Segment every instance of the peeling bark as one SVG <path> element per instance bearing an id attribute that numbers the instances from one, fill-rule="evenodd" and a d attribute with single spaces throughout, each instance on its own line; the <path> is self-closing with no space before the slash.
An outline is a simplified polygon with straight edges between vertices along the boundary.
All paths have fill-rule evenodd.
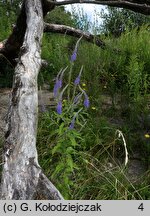
<path id="1" fill-rule="evenodd" d="M 7 118 L 7 131 L 5 136 L 6 140 L 4 147 L 4 163 L 2 177 L 2 192 L 1 199 L 14 199 L 27 200 L 34 198 L 41 187 L 41 192 L 49 198 L 56 199 L 63 199 L 60 193 L 44 175 L 38 163 L 36 144 L 37 123 L 38 113 L 38 99 L 37 78 L 41 63 L 41 41 L 43 33 L 43 16 L 41 2 L 40 0 L 26 0 L 25 2 L 26 20 L 27 26 L 22 47 L 21 46 L 19 61 L 15 69 L 14 79 L 9 110 Z M 47 192 L 43 191 L 49 189 Z"/>
<path id="2" fill-rule="evenodd" d="M 59 191 L 55 188 L 55 187 L 43 173 L 41 172 L 39 176 L 39 181 L 37 186 L 38 190 L 36 191 L 35 198 L 35 200 L 37 196 L 37 199 L 40 195 L 40 198 L 44 199 L 53 200 L 63 200 L 63 198 Z"/>

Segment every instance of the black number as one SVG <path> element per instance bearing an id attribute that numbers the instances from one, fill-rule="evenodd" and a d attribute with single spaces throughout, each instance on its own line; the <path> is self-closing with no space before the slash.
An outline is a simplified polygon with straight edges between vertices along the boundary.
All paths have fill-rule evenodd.
<path id="1" fill-rule="evenodd" d="M 141 203 L 138 208 L 139 210 L 143 211 L 144 209 L 143 203 Z"/>

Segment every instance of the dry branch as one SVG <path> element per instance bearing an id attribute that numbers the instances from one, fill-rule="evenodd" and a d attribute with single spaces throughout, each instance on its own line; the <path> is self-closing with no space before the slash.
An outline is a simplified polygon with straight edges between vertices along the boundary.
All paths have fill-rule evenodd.
<path id="1" fill-rule="evenodd" d="M 105 43 L 96 36 L 93 35 L 87 32 L 81 31 L 83 30 L 76 29 L 72 27 L 68 26 L 55 24 L 51 24 L 45 23 L 44 26 L 44 32 L 52 32 L 57 33 L 64 34 L 80 38 L 82 35 L 83 37 L 83 39 L 89 42 L 93 43 L 102 48 L 106 47 L 105 46 Z"/>
<path id="2" fill-rule="evenodd" d="M 94 4 L 105 5 L 113 7 L 125 8 L 131 10 L 135 12 L 140 13 L 147 15 L 150 15 L 150 1 L 148 0 L 142 0 L 144 1 L 136 0 L 107 0 L 103 1 L 99 0 L 70 0 L 56 1 L 52 1 L 48 0 L 49 4 L 52 4 L 56 6 L 72 4 L 80 3 L 81 4 L 85 3 L 88 4 Z"/>
<path id="3" fill-rule="evenodd" d="M 150 15 L 150 0 L 107 0 L 103 1 L 97 0 L 65 0 L 61 1 L 49 0 L 42 0 L 42 4 L 44 17 L 47 13 L 47 12 L 52 10 L 57 6 L 70 4 L 81 3 L 91 4 L 108 5 L 108 6 L 126 8 L 136 12 L 141 13 L 146 15 Z M 13 60 L 18 57 L 19 50 L 22 45 L 25 32 L 26 28 L 26 17 L 24 5 L 23 3 L 20 14 L 18 17 L 17 22 L 14 28 L 13 29 L 12 33 L 8 39 L 3 42 L 0 43 L 0 53 L 4 55 L 11 63 L 12 65 L 16 65 L 16 62 Z"/>

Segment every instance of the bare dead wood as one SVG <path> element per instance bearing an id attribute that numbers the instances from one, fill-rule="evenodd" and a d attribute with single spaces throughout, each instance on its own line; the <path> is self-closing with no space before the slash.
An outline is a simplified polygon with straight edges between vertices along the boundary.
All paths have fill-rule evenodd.
<path id="1" fill-rule="evenodd" d="M 14 79 L 9 110 L 6 123 L 7 125 L 7 131 L 5 135 L 6 140 L 4 146 L 4 162 L 2 176 L 2 190 L 1 199 L 18 199 L 23 200 L 36 198 L 35 197 L 41 187 L 41 192 L 48 196 L 48 198 L 57 199 L 63 199 L 61 195 L 49 180 L 44 175 L 38 163 L 36 144 L 37 123 L 38 113 L 38 99 L 37 78 L 41 64 L 41 41 L 43 33 L 43 16 L 41 4 L 41 0 L 25 0 L 25 7 L 27 19 L 26 20 L 27 25 L 23 43 L 20 53 L 19 61 L 15 69 Z M 48 191 L 43 191 L 48 189 Z"/>
<path id="2" fill-rule="evenodd" d="M 39 178 L 39 182 L 37 186 L 38 189 L 35 195 L 35 199 L 37 195 L 37 198 L 39 194 L 41 196 L 45 199 L 52 200 L 63 200 L 63 198 L 59 191 L 56 188 L 42 172 L 41 171 Z"/>
<path id="3" fill-rule="evenodd" d="M 51 24 L 45 23 L 44 26 L 44 32 L 50 32 L 64 34 L 80 38 L 82 36 L 83 36 L 82 38 L 87 41 L 93 43 L 102 48 L 105 48 L 105 43 L 99 38 L 90 33 L 82 31 L 83 30 L 76 29 L 72 27 L 68 26 L 55 24 Z"/>
<path id="4" fill-rule="evenodd" d="M 91 4 L 108 5 L 108 6 L 126 8 L 131 10 L 135 12 L 141 13 L 146 15 L 150 15 L 150 0 L 107 0 L 103 1 L 99 0 L 65 0 L 61 1 L 49 0 L 42 0 L 42 5 L 44 17 L 47 13 L 47 12 L 52 10 L 57 6 L 70 4 L 81 3 Z M 12 34 L 10 35 L 8 39 L 0 43 L 0 53 L 4 55 L 12 65 L 16 66 L 16 62 L 13 60 L 18 57 L 19 50 L 22 45 L 26 27 L 26 21 L 25 23 L 26 18 L 25 9 L 23 3 L 20 14 L 18 17 L 17 22 L 13 29 Z"/>
<path id="5" fill-rule="evenodd" d="M 106 46 L 104 41 L 103 41 L 98 37 L 88 32 L 85 32 L 79 29 L 76 29 L 72 27 L 68 26 L 55 24 L 51 24 L 45 23 L 44 26 L 44 32 L 48 32 L 64 34 L 79 38 L 82 36 L 83 36 L 83 39 L 91 43 L 95 44 L 100 47 L 104 49 L 105 47 Z M 9 50 L 5 49 L 5 43 L 7 40 L 0 42 L 0 54 L 2 53 L 3 56 L 10 62 L 13 67 L 18 63 L 19 59 L 18 57 L 14 58 L 14 56 L 9 55 Z M 42 65 L 43 67 L 47 66 L 47 62 L 44 60 L 42 60 Z M 13 45 L 10 47 L 12 48 L 10 52 L 12 52 L 14 48 L 14 51 L 16 50 L 16 56 L 18 52 L 16 49 L 16 47 L 13 47 Z"/>
<path id="6" fill-rule="evenodd" d="M 41 62 L 41 67 L 46 68 L 48 66 L 48 62 L 46 60 L 42 59 Z M 15 58 L 15 59 L 12 60 L 17 64 L 19 62 L 19 58 Z"/>
<path id="7" fill-rule="evenodd" d="M 81 4 L 85 4 L 83 3 L 90 4 L 94 4 L 105 5 L 113 7 L 125 8 L 131 10 L 135 12 L 144 14 L 145 15 L 150 15 L 150 1 L 148 0 L 142 0 L 144 1 L 138 0 L 102 0 L 104 1 L 98 0 L 68 0 L 56 1 L 46 0 L 50 3 L 48 4 L 52 4 L 56 6 L 72 4 L 80 3 Z"/>
<path id="8" fill-rule="evenodd" d="M 37 110 L 38 105 L 37 86 L 37 78 L 41 63 L 41 42 L 43 31 L 43 12 L 44 9 L 44 16 L 48 10 L 52 10 L 55 6 L 78 3 L 86 3 L 99 4 L 127 8 L 134 11 L 149 15 L 150 13 L 150 5 L 149 1 L 118 1 L 80 0 L 64 1 L 58 2 L 42 0 L 41 4 L 41 0 L 25 0 L 22 7 L 20 15 L 11 35 L 7 40 L 0 44 L 0 53 L 4 55 L 8 59 L 13 59 L 19 55 L 19 60 L 15 69 L 14 79 L 9 110 L 8 110 L 6 139 L 4 147 L 4 161 L 2 177 L 1 198 L 4 199 L 31 199 L 36 198 L 38 192 L 46 199 L 63 199 L 62 195 L 59 192 L 43 173 L 38 163 L 36 146 L 37 118 L 38 115 Z M 42 11 L 42 4 L 43 2 L 43 10 Z M 64 31 L 65 27 L 61 29 Z M 74 33 L 70 31 L 72 35 Z M 79 31 L 76 35 L 79 35 Z"/>

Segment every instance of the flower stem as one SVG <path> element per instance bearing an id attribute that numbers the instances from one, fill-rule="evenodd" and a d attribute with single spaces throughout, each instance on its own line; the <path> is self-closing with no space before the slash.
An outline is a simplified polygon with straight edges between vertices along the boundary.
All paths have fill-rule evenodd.
<path id="1" fill-rule="evenodd" d="M 69 72 L 68 85 L 68 103 L 70 101 L 70 97 L 71 83 L 71 79 L 73 66 L 73 63 L 71 63 L 70 71 Z"/>

